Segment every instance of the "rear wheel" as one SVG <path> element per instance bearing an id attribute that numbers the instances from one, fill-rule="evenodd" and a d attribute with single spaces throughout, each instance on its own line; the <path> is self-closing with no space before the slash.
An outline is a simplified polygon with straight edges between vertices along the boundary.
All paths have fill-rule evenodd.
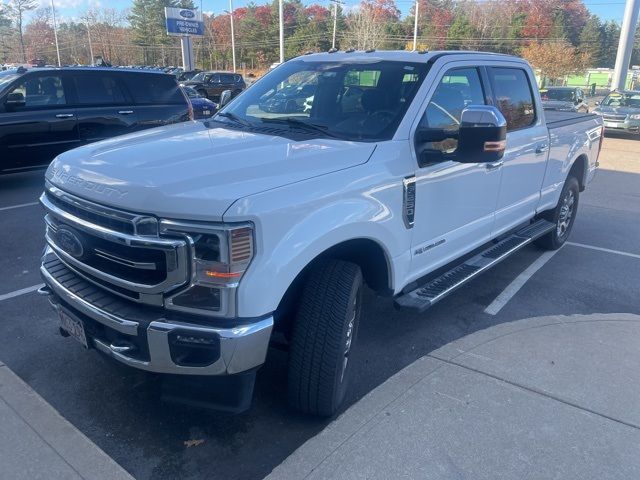
<path id="1" fill-rule="evenodd" d="M 555 250 L 561 247 L 565 243 L 569 236 L 573 226 L 577 212 L 579 199 L 579 184 L 577 179 L 573 176 L 569 176 L 566 181 L 561 194 L 559 202 L 555 209 L 542 213 L 541 217 L 553 223 L 555 227 L 552 231 L 536 240 L 535 243 L 542 248 L 550 250 Z"/>
<path id="2" fill-rule="evenodd" d="M 351 351 L 356 338 L 359 320 L 361 313 L 363 278 L 359 266 L 350 262 L 333 259 L 325 259 L 313 266 L 306 279 L 293 327 L 289 360 L 288 399 L 291 406 L 302 412 L 322 416 L 329 416 L 335 413 L 344 399 L 348 384 L 351 368 Z"/>

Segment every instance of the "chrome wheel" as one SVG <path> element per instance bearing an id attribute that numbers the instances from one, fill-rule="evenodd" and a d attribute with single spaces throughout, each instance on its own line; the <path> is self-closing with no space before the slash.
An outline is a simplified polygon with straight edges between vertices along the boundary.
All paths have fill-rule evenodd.
<path id="1" fill-rule="evenodd" d="M 574 209 L 576 198 L 573 190 L 568 190 L 563 198 L 558 217 L 557 224 L 557 238 L 562 239 L 568 235 L 569 230 L 574 217 Z"/>

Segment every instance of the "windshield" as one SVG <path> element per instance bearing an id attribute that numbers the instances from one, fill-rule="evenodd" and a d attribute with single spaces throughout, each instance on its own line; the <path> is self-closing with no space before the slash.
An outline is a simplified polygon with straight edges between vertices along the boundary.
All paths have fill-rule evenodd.
<path id="1" fill-rule="evenodd" d="M 640 108 L 640 92 L 636 93 L 627 93 L 623 94 L 618 92 L 609 94 L 602 102 L 602 105 L 606 106 L 615 107 L 619 107 Z"/>
<path id="2" fill-rule="evenodd" d="M 199 95 L 196 90 L 191 87 L 185 86 L 183 88 L 185 92 L 189 98 L 197 98 L 200 96 Z"/>
<path id="3" fill-rule="evenodd" d="M 304 130 L 310 133 L 349 140 L 373 141 L 391 138 L 425 77 L 428 68 L 426 64 L 393 61 L 331 62 L 295 61 L 287 62 L 269 73 L 226 107 L 222 112 L 223 121 L 247 128 L 273 128 L 275 124 L 297 131 Z"/>
<path id="4" fill-rule="evenodd" d="M 1 91 L 9 84 L 14 80 L 20 77 L 20 74 L 14 73 L 10 73 L 7 72 L 0 74 L 0 91 Z"/>
<path id="5" fill-rule="evenodd" d="M 191 81 L 197 82 L 201 82 L 205 81 L 205 73 L 203 72 L 197 74 L 191 78 Z M 209 76 L 208 74 L 207 76 Z"/>
<path id="6" fill-rule="evenodd" d="M 549 89 L 545 91 L 541 91 L 542 100 L 553 100 L 560 101 L 571 102 L 575 100 L 575 94 L 574 90 L 560 89 Z"/>

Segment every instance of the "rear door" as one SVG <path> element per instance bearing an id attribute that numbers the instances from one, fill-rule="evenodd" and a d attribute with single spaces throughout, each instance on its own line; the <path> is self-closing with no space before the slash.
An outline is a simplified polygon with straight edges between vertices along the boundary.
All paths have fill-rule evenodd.
<path id="1" fill-rule="evenodd" d="M 69 72 L 74 89 L 74 100 L 76 107 L 80 139 L 84 143 L 89 143 L 129 133 L 135 130 L 138 120 L 132 100 L 126 93 L 117 75 L 106 70 L 98 70 L 94 71 L 81 71 Z"/>
<path id="2" fill-rule="evenodd" d="M 189 104 L 187 98 L 178 85 L 175 76 L 166 74 L 135 72 L 126 72 L 122 76 L 128 91 L 133 98 L 138 121 L 134 129 L 139 130 L 189 120 Z"/>
<path id="3" fill-rule="evenodd" d="M 534 216 L 540 197 L 540 193 L 545 172 L 549 147 L 548 132 L 542 116 L 542 109 L 534 95 L 532 77 L 526 67 L 510 64 L 489 66 L 487 70 L 494 97 L 494 101 L 507 120 L 507 147 L 503 158 L 502 175 L 492 236 L 498 235 L 528 220 Z"/>
<path id="4" fill-rule="evenodd" d="M 64 77 L 59 71 L 41 71 L 26 74 L 9 87 L 1 100 L 0 113 L 0 170 L 6 173 L 11 171 L 48 165 L 56 155 L 79 145 L 79 139 L 75 109 L 70 103 L 68 86 Z M 4 102 L 10 93 L 22 94 L 25 100 L 24 106 L 7 107 Z"/>

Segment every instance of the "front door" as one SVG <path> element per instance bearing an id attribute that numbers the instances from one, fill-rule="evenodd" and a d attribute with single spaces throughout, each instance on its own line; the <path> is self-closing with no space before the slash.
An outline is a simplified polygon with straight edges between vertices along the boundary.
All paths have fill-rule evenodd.
<path id="1" fill-rule="evenodd" d="M 425 109 L 418 128 L 447 132 L 448 138 L 427 144 L 426 148 L 435 152 L 433 162 L 429 162 L 429 155 L 420 159 L 421 166 L 416 170 L 415 183 L 415 216 L 412 241 L 412 278 L 416 279 L 466 253 L 490 239 L 502 171 L 500 165 L 480 163 L 460 163 L 447 159 L 447 155 L 455 152 L 457 145 L 455 137 L 459 128 L 462 110 L 469 105 L 483 105 L 487 103 L 488 96 L 482 81 L 480 69 L 474 66 L 455 67 L 445 67 Z"/>
<path id="2" fill-rule="evenodd" d="M 7 94 L 21 94 L 25 102 L 22 106 L 4 106 L 0 115 L 0 170 L 6 173 L 23 169 L 48 165 L 56 155 L 79 145 L 79 140 L 75 110 L 68 102 L 68 90 L 64 87 L 62 76 L 51 72 L 38 72 L 24 76 L 17 84 L 9 88 Z"/>

